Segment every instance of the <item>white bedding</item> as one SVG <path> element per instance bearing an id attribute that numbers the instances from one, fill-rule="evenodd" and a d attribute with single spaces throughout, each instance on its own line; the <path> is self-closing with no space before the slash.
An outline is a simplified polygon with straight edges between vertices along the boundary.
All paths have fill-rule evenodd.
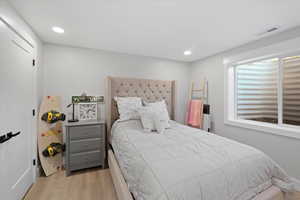
<path id="1" fill-rule="evenodd" d="M 292 190 L 293 185 L 286 173 L 273 161 L 262 152 L 252 147 L 203 131 L 185 126 L 172 121 L 171 128 L 166 130 L 164 134 L 154 134 L 144 133 L 139 119 L 122 122 L 115 122 L 112 131 L 112 145 L 121 170 L 128 185 L 136 200 L 249 200 L 274 184 L 283 190 L 288 191 Z"/>

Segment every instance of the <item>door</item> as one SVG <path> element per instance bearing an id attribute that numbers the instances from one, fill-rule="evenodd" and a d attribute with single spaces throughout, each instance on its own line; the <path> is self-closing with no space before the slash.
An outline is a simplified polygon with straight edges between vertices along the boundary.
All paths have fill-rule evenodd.
<path id="1" fill-rule="evenodd" d="M 4 200 L 20 200 L 32 184 L 33 182 L 33 167 L 32 163 L 33 151 L 32 139 L 33 135 L 31 131 L 32 129 L 32 121 L 33 117 L 31 112 L 33 105 L 33 69 L 32 65 L 33 53 L 33 48 L 20 37 L 0 19 L 0 136 L 9 132 L 15 133 L 20 132 L 20 134 L 3 143 L 0 143 L 0 198 Z"/>

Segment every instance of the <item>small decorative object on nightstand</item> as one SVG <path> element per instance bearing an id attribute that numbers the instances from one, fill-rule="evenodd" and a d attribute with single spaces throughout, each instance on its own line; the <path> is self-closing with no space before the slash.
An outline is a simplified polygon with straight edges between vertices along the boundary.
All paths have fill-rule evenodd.
<path id="1" fill-rule="evenodd" d="M 78 106 L 79 106 L 78 113 L 79 119 L 80 121 L 85 120 L 96 120 L 97 118 L 97 103 L 79 103 Z"/>
<path id="2" fill-rule="evenodd" d="M 105 121 L 85 121 L 83 122 L 69 123 L 65 125 L 66 129 L 66 161 L 65 159 L 66 167 L 66 176 L 70 175 L 71 171 L 99 166 L 104 167 L 105 163 L 106 151 L 106 136 Z"/>

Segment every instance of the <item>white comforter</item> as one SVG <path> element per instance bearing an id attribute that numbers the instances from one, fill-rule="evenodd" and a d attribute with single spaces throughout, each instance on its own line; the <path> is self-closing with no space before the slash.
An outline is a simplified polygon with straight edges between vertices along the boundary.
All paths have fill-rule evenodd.
<path id="1" fill-rule="evenodd" d="M 275 185 L 284 190 L 288 190 L 292 189 L 292 184 L 289 178 L 283 170 L 267 156 L 259 150 L 243 144 L 203 131 L 185 126 L 172 122 L 171 128 L 166 130 L 165 134 L 148 133 L 144 133 L 139 120 L 131 120 L 124 122 L 116 122 L 112 129 L 112 144 L 114 151 L 122 172 L 128 185 L 136 200 L 249 200 L 272 185 Z"/>

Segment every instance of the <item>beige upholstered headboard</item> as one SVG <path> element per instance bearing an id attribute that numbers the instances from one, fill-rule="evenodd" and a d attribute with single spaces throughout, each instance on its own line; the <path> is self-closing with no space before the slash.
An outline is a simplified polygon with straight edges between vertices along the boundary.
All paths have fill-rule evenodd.
<path id="1" fill-rule="evenodd" d="M 170 116 L 171 119 L 175 119 L 176 91 L 176 81 L 158 80 L 128 78 L 108 77 L 107 80 L 106 108 L 106 119 L 108 131 L 108 138 L 110 142 L 110 133 L 111 127 L 114 121 L 118 119 L 118 115 L 116 103 L 113 99 L 115 96 L 122 97 L 141 97 L 144 101 L 149 102 L 153 102 L 165 99 Z"/>

